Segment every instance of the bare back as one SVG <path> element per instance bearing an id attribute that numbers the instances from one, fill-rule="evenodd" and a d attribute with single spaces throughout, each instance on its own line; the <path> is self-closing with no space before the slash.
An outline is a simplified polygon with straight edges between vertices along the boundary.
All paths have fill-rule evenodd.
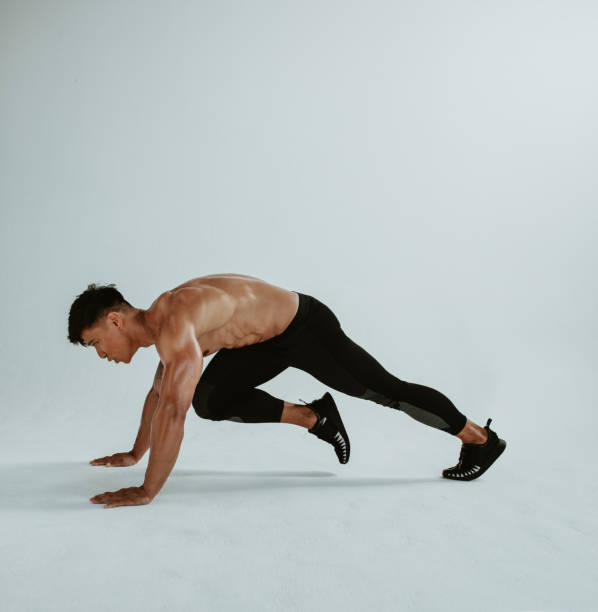
<path id="1" fill-rule="evenodd" d="M 214 353 L 223 348 L 237 348 L 267 340 L 283 332 L 296 314 L 299 302 L 297 293 L 271 284 L 252 276 L 231 273 L 209 275 L 192 279 L 160 295 L 152 304 L 147 312 L 147 316 L 159 329 L 165 318 L 182 309 L 192 322 L 195 329 L 195 334 L 204 356 Z"/>

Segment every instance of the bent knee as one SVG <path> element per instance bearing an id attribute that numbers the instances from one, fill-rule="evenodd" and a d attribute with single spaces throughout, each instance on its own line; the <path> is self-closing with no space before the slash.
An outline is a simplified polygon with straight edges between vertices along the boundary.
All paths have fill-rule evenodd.
<path id="1" fill-rule="evenodd" d="M 228 403 L 224 395 L 216 390 L 216 386 L 200 379 L 195 391 L 192 402 L 193 407 L 197 415 L 201 418 L 217 421 L 227 418 L 224 413 L 225 407 Z"/>

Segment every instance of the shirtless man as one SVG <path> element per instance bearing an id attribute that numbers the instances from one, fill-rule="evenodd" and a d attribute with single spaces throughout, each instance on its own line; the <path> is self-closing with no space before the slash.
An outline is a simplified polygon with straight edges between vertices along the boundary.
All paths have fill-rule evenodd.
<path id="1" fill-rule="evenodd" d="M 480 476 L 502 453 L 506 445 L 489 427 L 491 418 L 483 428 L 469 420 L 440 392 L 425 386 L 400 380 L 346 335 L 332 309 L 313 296 L 284 289 L 248 275 L 225 273 L 198 277 L 161 294 L 147 310 L 133 307 L 113 285 L 98 287 L 93 283 L 73 301 L 69 315 L 69 341 L 94 347 L 100 358 L 127 364 L 139 348 L 155 345 L 160 358 L 153 384 L 145 400 L 140 428 L 132 450 L 92 460 L 91 465 L 124 466 L 136 464 L 150 447 L 148 464 L 143 485 L 97 495 L 89 499 L 106 507 L 148 504 L 158 493 L 174 467 L 182 441 L 185 416 L 191 404 L 199 417 L 214 420 L 228 420 L 245 423 L 276 422 L 296 424 L 333 446 L 340 464 L 349 461 L 350 441 L 330 392 L 304 406 L 285 401 L 257 388 L 290 366 L 299 368 L 338 391 L 398 410 L 425 424 L 458 437 L 463 442 L 458 464 L 442 471 L 445 478 L 471 480 Z M 203 372 L 203 357 L 216 353 L 211 361 Z"/>

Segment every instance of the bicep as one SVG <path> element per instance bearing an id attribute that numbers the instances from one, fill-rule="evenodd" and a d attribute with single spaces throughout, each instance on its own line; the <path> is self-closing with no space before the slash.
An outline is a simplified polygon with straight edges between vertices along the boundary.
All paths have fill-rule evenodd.
<path id="1" fill-rule="evenodd" d="M 203 354 L 191 324 L 183 320 L 176 322 L 170 322 L 162 332 L 156 346 L 161 357 L 161 361 L 164 365 L 160 389 L 160 397 L 165 399 L 166 403 L 174 404 L 176 408 L 187 409 L 191 403 L 193 395 L 203 369 Z"/>
<path id="2" fill-rule="evenodd" d="M 164 373 L 160 390 L 160 395 L 170 399 L 174 404 L 183 406 L 187 409 L 191 403 L 194 393 L 202 372 L 203 366 L 203 360 L 201 355 L 191 358 L 186 355 L 181 355 L 174 360 L 165 364 Z"/>

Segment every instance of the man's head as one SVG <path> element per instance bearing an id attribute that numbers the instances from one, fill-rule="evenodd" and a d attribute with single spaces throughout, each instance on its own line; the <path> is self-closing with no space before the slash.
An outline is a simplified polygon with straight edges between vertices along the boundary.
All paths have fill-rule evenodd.
<path id="1" fill-rule="evenodd" d="M 104 286 L 97 286 L 91 283 L 84 292 L 76 297 L 70 309 L 68 324 L 68 339 L 74 344 L 78 343 L 84 346 L 93 346 L 100 357 L 111 360 L 128 362 L 139 347 L 129 333 L 132 320 L 139 310 L 132 306 L 112 284 Z"/>

